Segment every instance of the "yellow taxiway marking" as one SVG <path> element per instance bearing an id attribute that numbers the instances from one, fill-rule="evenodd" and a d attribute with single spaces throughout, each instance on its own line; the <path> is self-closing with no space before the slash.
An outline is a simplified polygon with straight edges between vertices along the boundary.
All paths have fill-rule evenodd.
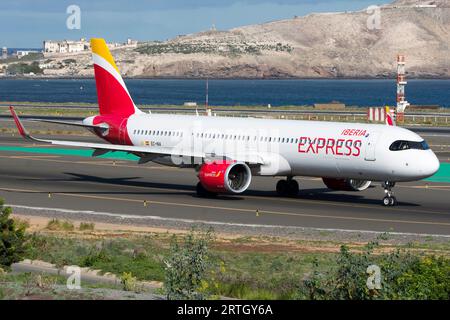
<path id="1" fill-rule="evenodd" d="M 259 214 L 278 215 L 283 216 L 304 217 L 324 219 L 351 220 L 377 222 L 392 223 L 415 224 L 437 225 L 444 226 L 450 226 L 450 223 L 441 222 L 419 221 L 406 220 L 384 219 L 366 218 L 360 217 L 338 216 L 324 215 L 308 214 L 288 212 L 264 210 L 259 210 Z M 171 202 L 155 201 L 147 201 L 147 205 L 155 204 L 159 205 L 183 207 L 189 207 L 203 209 L 210 209 L 227 211 L 232 212 L 241 212 L 254 214 L 256 210 L 252 209 L 223 207 L 195 204 Z M 138 203 L 143 203 L 144 200 L 125 198 L 101 196 L 60 192 L 50 193 L 56 195 L 72 197 L 95 199 L 104 200 Z M 4 188 L 0 188 L 1 191 L 34 193 L 48 193 L 43 191 L 35 190 Z"/>
<path id="2" fill-rule="evenodd" d="M 413 212 L 431 214 L 448 215 L 450 214 L 442 212 L 426 210 L 406 209 L 399 208 L 385 207 L 374 208 L 373 206 L 358 204 L 350 204 L 333 202 L 329 202 L 320 200 L 310 199 L 292 199 L 277 197 L 278 198 L 246 195 L 241 195 L 241 197 L 250 199 L 270 201 L 274 201 L 274 199 L 277 201 L 291 203 L 300 203 L 318 205 L 324 205 L 350 208 L 373 209 L 392 211 L 405 212 Z M 121 188 L 125 187 L 127 188 L 149 190 L 160 190 L 168 192 L 166 188 L 162 188 L 147 186 L 140 186 L 126 185 L 124 184 L 119 186 Z M 88 181 L 59 181 L 59 183 L 75 183 L 92 184 L 96 185 L 98 182 Z M 186 190 L 180 189 L 170 189 L 171 193 L 180 192 L 186 192 Z M 8 175 L 7 176 L 15 178 L 24 178 L 20 176 Z M 37 178 L 34 180 L 47 180 L 44 178 Z M 450 190 L 435 189 L 442 191 L 450 191 Z"/>
<path id="3" fill-rule="evenodd" d="M 441 191 L 450 191 L 450 185 L 442 186 L 444 185 L 420 185 L 416 186 L 397 186 L 403 188 L 420 189 L 438 190 Z"/>
<path id="4" fill-rule="evenodd" d="M 408 209 L 385 207 L 381 207 L 375 208 L 372 206 L 360 204 L 349 204 L 345 203 L 329 202 L 321 200 L 309 199 L 293 199 L 283 198 L 263 197 L 247 195 L 241 195 L 241 197 L 251 199 L 269 201 L 276 201 L 292 203 L 322 205 L 338 207 L 370 209 L 385 210 L 390 211 L 423 213 L 445 215 L 449 215 L 446 213 L 437 211 L 425 210 Z M 146 187 L 140 186 L 132 186 L 123 184 L 121 187 L 126 187 L 135 189 L 156 190 L 162 190 L 167 191 L 167 189 L 147 186 Z M 171 168 L 161 167 L 140 167 L 143 168 L 149 169 L 168 170 L 166 169 L 181 170 L 178 168 Z M 87 183 L 96 184 L 96 182 L 90 181 L 61 181 L 59 182 L 76 183 Z M 70 161 L 43 159 L 34 159 L 32 160 L 58 162 L 68 162 Z M 450 191 L 450 190 L 436 188 L 429 186 L 428 189 L 435 191 Z M 427 188 L 424 186 L 397 186 L 404 188 Z M 96 164 L 95 162 L 86 162 L 95 165 L 106 165 L 103 163 Z M 185 192 L 187 190 L 179 189 L 170 189 L 173 191 L 181 191 Z M 115 164 L 119 167 L 129 167 L 119 165 Z M 11 177 L 23 178 L 24 177 L 12 176 Z M 47 180 L 43 178 L 38 178 L 42 180 Z"/>
<path id="5" fill-rule="evenodd" d="M 58 158 L 61 156 L 45 155 L 40 155 L 42 156 L 37 155 L 34 155 L 30 156 L 9 156 L 9 158 L 14 159 L 41 159 L 54 158 Z M 1 158 L 3 158 L 2 156 Z"/>
<path id="6" fill-rule="evenodd" d="M 38 144 L 28 143 L 17 145 L 19 144 L 15 143 L 2 142 L 1 145 L 7 145 L 19 147 L 24 147 L 28 148 L 37 147 L 54 147 L 57 145 L 45 144 Z"/>
<path id="7" fill-rule="evenodd" d="M 63 163 L 77 164 L 100 165 L 102 166 L 107 165 L 118 167 L 131 168 L 147 169 L 156 170 L 180 170 L 180 168 L 174 167 L 152 166 L 142 166 L 124 165 L 122 160 L 104 160 L 106 161 L 92 159 L 91 161 L 75 161 L 61 160 L 43 159 L 38 156 L 28 156 L 27 160 L 28 159 L 32 159 L 38 161 L 54 162 Z M 22 156 L 0 156 L 0 158 L 19 158 Z M 60 155 L 55 157 L 61 157 Z"/>

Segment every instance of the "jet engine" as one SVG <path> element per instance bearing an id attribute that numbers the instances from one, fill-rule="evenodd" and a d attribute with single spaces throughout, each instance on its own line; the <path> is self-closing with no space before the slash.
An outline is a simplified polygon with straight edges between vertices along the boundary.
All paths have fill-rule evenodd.
<path id="1" fill-rule="evenodd" d="M 344 179 L 326 178 L 322 178 L 322 179 L 324 183 L 329 189 L 343 191 L 363 191 L 367 189 L 371 184 L 371 181 L 360 180 L 354 179 Z"/>
<path id="2" fill-rule="evenodd" d="M 249 186 L 251 182 L 251 171 L 248 165 L 242 162 L 221 161 L 219 162 L 214 161 L 210 163 L 206 163 L 201 166 L 198 175 L 202 187 L 207 191 L 211 193 L 225 193 L 238 194 L 244 192 Z"/>

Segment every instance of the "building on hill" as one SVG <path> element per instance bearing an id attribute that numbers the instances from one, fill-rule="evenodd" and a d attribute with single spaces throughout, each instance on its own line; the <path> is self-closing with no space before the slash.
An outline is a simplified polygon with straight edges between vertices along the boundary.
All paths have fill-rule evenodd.
<path id="1" fill-rule="evenodd" d="M 8 57 L 8 51 L 6 47 L 4 47 L 3 46 L 2 51 L 1 59 L 7 59 Z"/>
<path id="2" fill-rule="evenodd" d="M 56 54 L 77 53 L 86 51 L 90 50 L 90 42 L 83 38 L 78 41 L 68 40 L 57 41 L 47 40 L 43 42 L 43 52 L 49 54 Z M 123 47 L 137 47 L 139 41 L 128 38 L 125 43 L 121 43 L 115 42 L 107 44 L 110 49 L 118 48 Z"/>
<path id="3" fill-rule="evenodd" d="M 43 47 L 44 53 L 55 53 L 57 54 L 82 52 L 90 49 L 90 43 L 83 38 L 78 41 L 69 40 L 57 41 L 47 40 L 43 42 Z"/>
<path id="4" fill-rule="evenodd" d="M 39 51 L 33 50 L 18 50 L 16 53 L 16 55 L 19 59 L 24 57 L 32 53 L 39 53 Z"/>

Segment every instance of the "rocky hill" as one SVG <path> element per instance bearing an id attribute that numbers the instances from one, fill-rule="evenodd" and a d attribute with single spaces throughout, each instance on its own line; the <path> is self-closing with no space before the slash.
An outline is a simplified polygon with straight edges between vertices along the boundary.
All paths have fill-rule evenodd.
<path id="1" fill-rule="evenodd" d="M 128 77 L 179 77 L 183 78 L 204 77 L 227 78 L 287 78 L 298 77 L 325 78 L 358 77 L 370 78 L 391 77 L 395 74 L 396 54 L 401 53 L 406 55 L 409 77 L 450 77 L 450 2 L 446 0 L 399 0 L 380 8 L 380 28 L 372 29 L 375 11 L 310 14 L 306 16 L 237 28 L 226 31 L 210 31 L 178 37 L 165 42 L 152 42 L 141 44 L 137 49 L 115 50 L 114 52 L 123 74 Z M 44 74 L 80 76 L 91 76 L 92 70 L 89 55 L 83 54 L 72 57 L 76 62 L 66 58 L 55 58 L 47 63 Z"/>

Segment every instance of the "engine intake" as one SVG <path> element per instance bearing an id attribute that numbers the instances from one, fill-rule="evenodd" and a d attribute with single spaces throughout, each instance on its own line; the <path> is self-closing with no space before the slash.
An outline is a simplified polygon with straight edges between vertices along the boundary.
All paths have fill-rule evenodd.
<path id="1" fill-rule="evenodd" d="M 371 184 L 371 181 L 360 180 L 354 179 L 342 179 L 326 178 L 322 178 L 324 183 L 329 189 L 343 191 L 363 191 L 367 189 Z"/>
<path id="2" fill-rule="evenodd" d="M 207 191 L 215 193 L 227 193 L 238 194 L 247 190 L 251 182 L 251 171 L 247 164 L 240 162 L 221 161 L 219 162 L 215 161 L 211 163 L 206 163 L 201 166 L 198 175 L 201 184 Z"/>

